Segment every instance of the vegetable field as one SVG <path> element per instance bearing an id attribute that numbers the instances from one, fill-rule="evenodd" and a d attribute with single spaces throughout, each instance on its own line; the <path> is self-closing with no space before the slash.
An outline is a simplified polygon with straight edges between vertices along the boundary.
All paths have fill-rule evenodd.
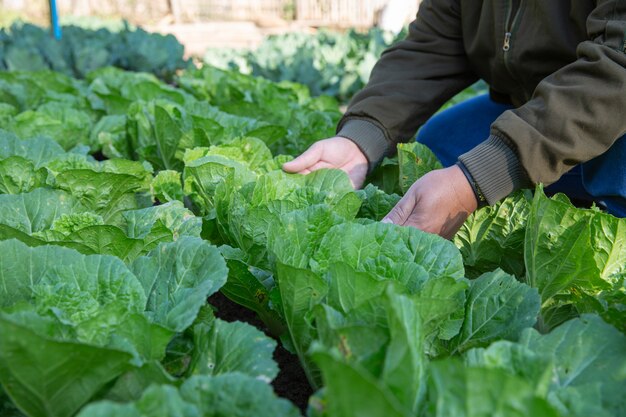
<path id="1" fill-rule="evenodd" d="M 343 171 L 320 170 L 306 176 L 287 174 L 280 167 L 316 140 L 333 135 L 340 113 L 335 98 L 312 97 L 305 85 L 276 82 L 206 66 L 170 73 L 178 65 L 170 61 L 162 68 L 143 68 L 141 74 L 107 66 L 84 73 L 41 71 L 0 71 L 0 415 L 15 417 L 307 416 L 316 417 L 503 416 L 626 417 L 626 222 L 596 209 L 577 209 L 561 194 L 548 199 L 541 188 L 518 194 L 472 215 L 452 242 L 417 230 L 379 222 L 417 178 L 440 165 L 430 151 L 417 143 L 400 145 L 397 158 L 386 159 L 361 190 L 355 191 Z M 295 355 L 314 393 L 306 406 L 276 395 L 271 385 L 281 370 L 272 355 L 278 344 Z M 209 301 L 219 292 L 258 319 L 259 325 L 225 320 Z"/>
<path id="2" fill-rule="evenodd" d="M 209 49 L 203 58 L 207 64 L 225 69 L 232 69 L 247 74 L 264 77 L 273 81 L 293 81 L 306 85 L 313 95 L 327 95 L 336 97 L 340 101 L 347 101 L 367 83 L 371 71 L 376 61 L 383 51 L 404 34 L 397 37 L 377 29 L 372 29 L 366 34 L 350 31 L 344 34 L 327 31 L 321 31 L 314 35 L 302 33 L 292 33 L 271 36 L 254 51 L 223 49 Z"/>
<path id="3" fill-rule="evenodd" d="M 396 36 L 378 29 L 372 29 L 365 34 L 352 30 L 343 34 L 329 31 L 321 30 L 315 34 L 291 33 L 269 36 L 256 50 L 210 49 L 205 53 L 204 62 L 208 65 L 227 70 L 232 70 L 251 75 L 258 76 L 277 82 L 288 81 L 306 85 L 313 96 L 326 95 L 336 98 L 340 103 L 347 104 L 352 97 L 367 84 L 371 72 L 376 62 L 384 50 L 407 34 L 403 33 Z M 453 104 L 480 93 L 487 93 L 485 82 L 479 82 L 454 98 L 449 104 Z"/>
<path id="4" fill-rule="evenodd" d="M 64 36 L 60 42 L 51 38 L 47 30 L 31 24 L 16 23 L 7 29 L 0 29 L 0 69 L 15 71 L 25 70 L 29 71 L 50 69 L 67 75 L 83 78 L 91 71 L 106 66 L 114 66 L 128 70 L 150 72 L 169 81 L 173 76 L 176 70 L 187 67 L 189 63 L 183 59 L 183 46 L 171 35 L 165 36 L 158 34 L 149 33 L 139 28 L 130 29 L 125 22 L 116 32 L 104 28 L 97 30 L 86 29 L 76 26 L 66 26 L 63 30 Z"/>

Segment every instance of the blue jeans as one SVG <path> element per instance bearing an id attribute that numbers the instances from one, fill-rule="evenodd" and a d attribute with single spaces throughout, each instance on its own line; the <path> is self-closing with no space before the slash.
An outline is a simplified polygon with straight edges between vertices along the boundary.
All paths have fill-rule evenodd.
<path id="1" fill-rule="evenodd" d="M 505 111 L 513 108 L 513 106 L 493 102 L 488 95 L 481 95 L 456 105 L 433 116 L 418 132 L 417 141 L 428 146 L 445 166 L 450 166 L 456 163 L 458 156 L 472 149 L 489 136 L 491 124 Z M 617 140 L 607 152 L 587 162 L 576 166 L 565 174 L 556 182 L 545 188 L 548 195 L 561 192 L 573 199 L 591 202 L 594 201 L 608 210 L 612 214 L 618 217 L 626 217 L 626 135 Z"/>

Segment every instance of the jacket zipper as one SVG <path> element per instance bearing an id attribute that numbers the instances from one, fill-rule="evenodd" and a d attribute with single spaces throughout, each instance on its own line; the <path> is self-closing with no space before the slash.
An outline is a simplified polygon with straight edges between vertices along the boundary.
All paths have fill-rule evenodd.
<path id="1" fill-rule="evenodd" d="M 502 48 L 505 53 L 509 51 L 511 44 L 512 33 L 516 22 L 518 17 L 520 13 L 521 5 L 522 0 L 512 0 L 509 4 L 509 8 L 505 24 L 505 33 L 504 40 Z"/>
<path id="2" fill-rule="evenodd" d="M 524 0 L 510 0 L 508 3 L 509 7 L 505 24 L 505 34 L 502 48 L 503 50 L 503 61 L 504 67 L 513 80 L 517 79 L 509 63 L 511 57 L 509 51 L 511 47 L 512 38 L 515 31 L 522 6 Z"/>

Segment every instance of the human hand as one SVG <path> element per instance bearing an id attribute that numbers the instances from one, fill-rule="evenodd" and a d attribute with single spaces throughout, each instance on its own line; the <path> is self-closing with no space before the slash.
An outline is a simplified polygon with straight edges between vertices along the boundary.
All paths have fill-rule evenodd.
<path id="1" fill-rule="evenodd" d="M 339 137 L 328 138 L 315 143 L 306 151 L 294 160 L 284 164 L 283 168 L 286 172 L 293 173 L 307 174 L 318 169 L 329 168 L 341 169 L 347 173 L 355 189 L 361 188 L 365 180 L 366 175 L 368 171 L 368 162 L 366 157 L 355 143 L 347 138 Z"/>
<path id="2" fill-rule="evenodd" d="M 477 201 L 471 186 L 467 179 L 459 167 L 455 165 L 448 168 L 431 171 L 415 182 L 382 222 L 414 227 L 427 232 L 438 234 L 447 239 L 453 238 L 456 233 L 468 217 L 477 207 Z"/>

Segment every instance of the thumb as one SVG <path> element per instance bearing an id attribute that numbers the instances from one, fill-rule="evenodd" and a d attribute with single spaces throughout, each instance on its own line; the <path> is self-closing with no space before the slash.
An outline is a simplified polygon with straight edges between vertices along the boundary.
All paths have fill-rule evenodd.
<path id="1" fill-rule="evenodd" d="M 309 149 L 293 160 L 284 164 L 283 165 L 283 170 L 290 173 L 297 173 L 302 171 L 316 164 L 320 160 L 322 153 L 322 147 L 314 143 Z"/>
<path id="2" fill-rule="evenodd" d="M 392 223 L 396 225 L 404 225 L 414 208 L 414 199 L 410 197 L 408 192 L 381 221 L 383 223 Z"/>

